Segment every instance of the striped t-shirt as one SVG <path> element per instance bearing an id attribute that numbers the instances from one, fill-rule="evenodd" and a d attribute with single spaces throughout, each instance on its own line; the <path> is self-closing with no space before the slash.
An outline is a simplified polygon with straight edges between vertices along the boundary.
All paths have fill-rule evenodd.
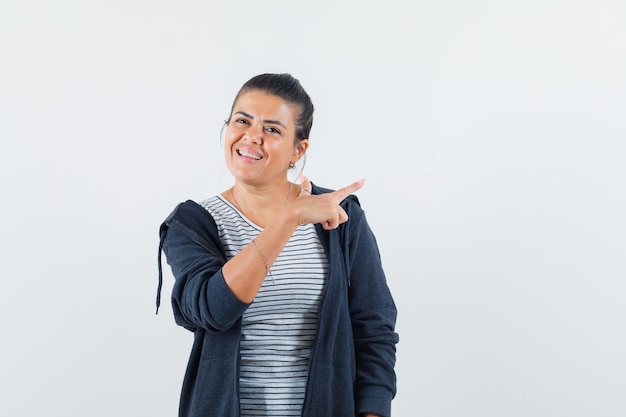
<path id="1" fill-rule="evenodd" d="M 271 268 L 254 301 L 243 315 L 240 347 L 241 361 L 239 380 L 240 384 L 240 416 L 300 416 L 305 393 L 311 352 L 318 326 L 318 309 L 328 276 L 328 261 L 320 240 L 313 225 L 300 225 L 292 236 Z M 216 196 L 200 203 L 215 218 L 220 238 L 228 259 L 236 255 L 263 230 L 253 223 L 221 196 Z"/>

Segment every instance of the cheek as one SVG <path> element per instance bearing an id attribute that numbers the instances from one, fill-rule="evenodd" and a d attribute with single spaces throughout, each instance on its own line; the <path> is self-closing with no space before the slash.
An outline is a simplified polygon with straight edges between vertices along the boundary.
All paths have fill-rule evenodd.
<path id="1" fill-rule="evenodd" d="M 234 143 L 232 137 L 226 136 L 223 139 L 223 154 L 226 159 L 229 160 L 233 151 L 233 147 Z"/>
<path id="2" fill-rule="evenodd" d="M 227 150 L 232 147 L 232 146 L 236 141 L 236 137 L 231 130 L 230 132 L 227 130 L 223 137 L 223 141 L 224 149 Z"/>
<path id="3" fill-rule="evenodd" d="M 275 156 L 273 157 L 275 158 L 286 159 L 290 159 L 292 156 L 293 149 L 285 147 L 283 144 L 279 144 L 278 143 L 270 145 L 266 148 L 268 152 Z"/>

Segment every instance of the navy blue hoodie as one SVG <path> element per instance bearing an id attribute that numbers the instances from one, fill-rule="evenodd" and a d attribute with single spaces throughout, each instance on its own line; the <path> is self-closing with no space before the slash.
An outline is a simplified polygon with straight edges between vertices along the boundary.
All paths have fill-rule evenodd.
<path id="1" fill-rule="evenodd" d="M 341 203 L 350 219 L 335 230 L 326 231 L 317 223 L 316 228 L 329 260 L 329 280 L 319 311 L 319 328 L 312 355 L 302 417 L 352 417 L 367 412 L 389 417 L 392 400 L 396 392 L 396 378 L 394 370 L 398 337 L 395 328 L 397 310 L 387 285 L 376 241 L 356 197 L 351 195 Z M 213 217 L 198 204 L 190 200 L 178 205 L 160 227 L 158 308 L 162 281 L 161 254 L 163 250 L 175 278 L 172 294 L 172 305 L 176 323 L 195 333 L 194 341 L 182 388 L 179 417 L 239 417 L 239 348 L 241 317 L 249 305 L 239 300 L 226 284 L 221 270 L 226 258 Z M 313 185 L 313 195 L 331 191 Z"/>

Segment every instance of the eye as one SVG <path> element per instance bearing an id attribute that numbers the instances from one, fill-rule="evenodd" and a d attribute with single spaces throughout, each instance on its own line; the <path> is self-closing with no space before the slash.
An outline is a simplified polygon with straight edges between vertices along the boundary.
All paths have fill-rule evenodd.
<path id="1" fill-rule="evenodd" d="M 275 134 L 281 135 L 281 131 L 278 129 L 274 127 L 267 127 L 264 129 L 270 133 Z"/>
<path id="2" fill-rule="evenodd" d="M 245 119 L 241 118 L 238 118 L 234 120 L 234 123 L 237 124 L 246 124 L 249 122 Z"/>

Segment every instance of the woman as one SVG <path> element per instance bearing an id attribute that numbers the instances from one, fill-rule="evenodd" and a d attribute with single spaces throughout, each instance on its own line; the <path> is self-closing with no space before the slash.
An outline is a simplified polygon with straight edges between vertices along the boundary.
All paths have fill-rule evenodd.
<path id="1" fill-rule="evenodd" d="M 389 416 L 391 401 L 395 394 L 396 309 L 385 279 L 375 238 L 353 193 L 363 186 L 362 180 L 334 192 L 318 187 L 302 176 L 300 186 L 290 181 L 287 173 L 306 155 L 313 114 L 312 102 L 298 80 L 287 74 L 261 74 L 245 83 L 236 97 L 225 127 L 224 151 L 226 163 L 236 182 L 232 188 L 199 204 L 191 201 L 179 204 L 160 227 L 159 295 L 162 281 L 160 253 L 162 249 L 176 279 L 171 296 L 176 323 L 196 333 L 182 389 L 179 416 L 264 416 L 303 416 L 318 417 Z"/>

